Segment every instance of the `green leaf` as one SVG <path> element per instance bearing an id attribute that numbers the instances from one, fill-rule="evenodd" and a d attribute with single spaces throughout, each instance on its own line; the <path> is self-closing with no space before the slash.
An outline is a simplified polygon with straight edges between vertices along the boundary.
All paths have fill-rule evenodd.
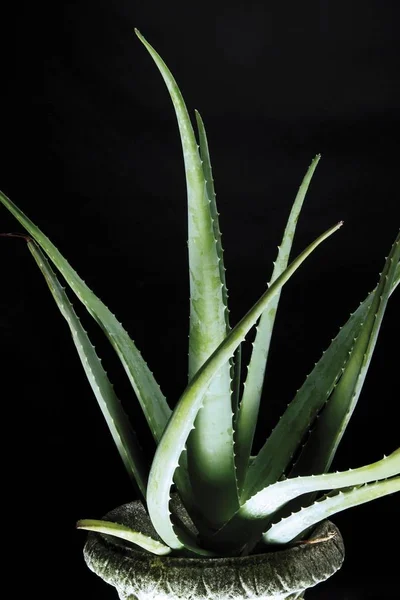
<path id="1" fill-rule="evenodd" d="M 47 255 L 63 276 L 69 286 L 103 330 L 121 361 L 142 408 L 154 438 L 158 442 L 164 430 L 166 424 L 172 412 L 153 375 L 135 345 L 122 325 L 104 304 L 88 287 L 48 238 L 41 231 L 7 196 L 0 192 L 0 201 L 23 226 Z M 176 474 L 176 482 L 187 509 L 190 510 L 194 504 L 192 493 L 184 463 Z"/>
<path id="2" fill-rule="evenodd" d="M 230 330 L 229 319 L 229 312 L 227 308 L 228 302 L 228 293 L 226 283 L 226 270 L 224 264 L 222 241 L 222 237 L 219 225 L 219 214 L 217 208 L 213 177 L 208 142 L 205 127 L 200 113 L 196 109 L 195 114 L 199 136 L 200 154 L 201 161 L 206 187 L 209 204 L 209 208 L 212 224 L 216 250 L 218 258 L 218 264 L 220 280 L 222 285 L 221 290 L 226 328 L 226 331 Z"/>
<path id="3" fill-rule="evenodd" d="M 80 529 L 113 536 L 122 539 L 142 548 L 147 551 L 155 555 L 164 556 L 171 553 L 171 548 L 152 538 L 139 532 L 135 531 L 124 525 L 118 523 L 101 520 L 89 519 L 82 519 L 77 522 L 76 527 Z"/>
<path id="4" fill-rule="evenodd" d="M 322 474 L 283 480 L 268 486 L 251 498 L 241 507 L 239 512 L 247 519 L 264 519 L 275 513 L 293 498 L 315 491 L 329 490 L 360 485 L 373 481 L 384 479 L 400 474 L 400 447 L 390 455 L 374 463 L 355 469 L 342 472 Z"/>
<path id="5" fill-rule="evenodd" d="M 400 235 L 398 235 L 387 259 L 377 287 L 371 295 L 372 301 L 354 341 L 347 360 L 340 378 L 317 422 L 301 455 L 296 471 L 300 473 L 321 473 L 329 469 L 338 446 L 359 398 L 371 360 L 387 304 L 388 298 L 398 283 L 397 277 L 400 257 Z"/>
<path id="6" fill-rule="evenodd" d="M 74 310 L 72 305 L 45 257 L 35 242 L 28 240 L 28 246 L 46 281 L 61 313 L 68 323 L 76 349 L 89 382 L 91 386 L 129 476 L 137 485 L 141 494 L 145 499 L 148 473 L 147 462 L 128 419 L 90 340 Z"/>
<path id="7" fill-rule="evenodd" d="M 210 382 L 221 367 L 227 363 L 239 345 L 264 311 L 276 294 L 296 270 L 315 248 L 340 227 L 343 223 L 339 223 L 323 234 L 298 256 L 278 279 L 270 287 L 228 335 L 218 348 L 193 378 L 181 397 L 167 426 L 157 449 L 150 472 L 147 493 L 147 504 L 151 519 L 160 537 L 172 548 L 181 548 L 181 543 L 169 517 L 170 490 L 174 473 L 198 412 L 201 407 L 204 394 L 208 387 Z"/>
<path id="8" fill-rule="evenodd" d="M 393 281 L 392 288 L 390 292 L 390 294 L 391 294 L 400 282 L 400 263 L 399 263 L 396 268 Z"/>
<path id="9" fill-rule="evenodd" d="M 299 390 L 249 468 L 247 475 L 243 500 L 247 499 L 269 484 L 279 480 L 284 473 L 298 448 L 301 441 L 312 425 L 319 430 L 321 421 L 325 413 L 322 409 L 331 395 L 348 362 L 357 337 L 373 302 L 375 295 L 374 290 L 350 317 L 316 365 Z M 309 441 L 302 453 L 298 466 L 293 473 L 300 474 L 320 473 L 326 471 L 326 463 L 317 466 L 314 461 L 320 457 L 319 444 L 315 436 L 315 446 L 313 441 Z M 397 284 L 395 279 L 390 287 L 392 293 Z M 321 413 L 319 419 L 315 422 L 316 416 Z"/>
<path id="10" fill-rule="evenodd" d="M 257 540 L 268 527 L 272 519 L 276 518 L 276 513 L 296 497 L 301 502 L 305 494 L 317 491 L 339 489 L 347 487 L 357 486 L 374 481 L 388 478 L 400 474 L 400 449 L 396 449 L 391 455 L 371 464 L 356 469 L 343 472 L 324 474 L 316 476 L 290 478 L 268 486 L 256 494 L 244 503 L 234 517 L 218 532 L 214 536 L 212 540 L 214 547 L 224 544 L 230 547 L 234 546 L 240 548 L 251 540 Z"/>
<path id="11" fill-rule="evenodd" d="M 290 542 L 301 535 L 305 530 L 323 520 L 341 511 L 373 500 L 400 491 L 400 477 L 395 477 L 390 479 L 368 484 L 354 489 L 342 491 L 329 496 L 299 511 L 271 526 L 269 530 L 263 534 L 263 541 L 267 544 L 285 544 Z"/>
<path id="12" fill-rule="evenodd" d="M 156 442 L 160 439 L 166 424 L 172 412 L 153 375 L 133 342 L 121 324 L 104 304 L 89 288 L 52 243 L 30 219 L 8 198 L 0 191 L 0 201 L 15 217 L 34 239 L 61 273 L 73 291 L 92 316 L 102 328 L 119 357 L 138 398 Z"/>
<path id="13" fill-rule="evenodd" d="M 213 226 L 214 234 L 219 262 L 220 277 L 222 285 L 222 297 L 225 308 L 226 331 L 230 330 L 228 302 L 228 292 L 226 282 L 226 271 L 223 257 L 224 251 L 222 245 L 222 237 L 219 225 L 219 215 L 216 203 L 216 195 L 215 191 L 207 137 L 204 123 L 199 112 L 195 110 L 197 124 L 199 135 L 200 153 L 210 206 L 210 210 Z M 232 409 L 234 412 L 239 402 L 240 378 L 241 364 L 241 348 L 239 347 L 230 363 L 231 367 Z"/>
<path id="14" fill-rule="evenodd" d="M 357 333 L 372 301 L 372 297 L 368 297 L 341 329 L 329 347 L 324 353 L 291 402 L 250 466 L 247 475 L 243 502 L 265 486 L 280 479 L 298 448 L 303 438 L 326 402 L 342 372 Z"/>
<path id="15" fill-rule="evenodd" d="M 148 51 L 160 71 L 170 94 L 176 114 L 181 138 L 185 168 L 188 203 L 188 234 L 190 290 L 189 367 L 189 382 L 223 339 L 228 329 L 225 279 L 215 198 L 207 141 L 203 123 L 198 113 L 197 120 L 199 128 L 202 157 L 200 157 L 192 125 L 179 87 L 165 63 L 151 45 L 136 31 L 137 35 Z M 228 362 L 211 382 L 204 399 L 203 409 L 198 415 L 194 429 L 187 446 L 187 461 L 191 483 L 198 507 L 208 520 L 222 521 L 235 511 L 238 506 L 233 444 L 230 366 Z M 209 502 L 211 493 L 215 501 Z"/>
<path id="16" fill-rule="evenodd" d="M 256 336 L 254 341 L 241 403 L 240 403 L 235 436 L 235 444 L 237 475 L 239 492 L 242 492 L 257 423 L 266 367 L 273 330 L 280 297 L 280 291 L 271 303 L 267 311 L 263 312 L 256 330 Z M 297 224 L 304 200 L 313 175 L 321 156 L 317 155 L 312 162 L 300 186 L 291 210 L 278 253 L 270 283 L 276 280 L 287 267 Z"/>

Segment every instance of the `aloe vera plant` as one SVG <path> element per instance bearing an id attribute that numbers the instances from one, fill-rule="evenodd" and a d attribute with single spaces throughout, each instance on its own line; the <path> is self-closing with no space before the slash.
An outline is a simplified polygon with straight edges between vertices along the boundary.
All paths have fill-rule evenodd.
<path id="1" fill-rule="evenodd" d="M 190 291 L 189 383 L 172 410 L 136 345 L 112 313 L 88 287 L 51 242 L 29 218 L 4 194 L 0 195 L 1 202 L 25 228 L 27 244 L 70 330 L 84 369 L 128 473 L 141 497 L 161 542 L 118 523 L 89 519 L 78 521 L 78 527 L 119 537 L 154 554 L 190 555 L 207 557 L 243 555 L 268 545 L 283 545 L 303 538 L 312 526 L 335 513 L 400 490 L 400 448 L 374 463 L 344 472 L 330 473 L 332 460 L 358 400 L 368 369 L 388 301 L 400 281 L 400 239 L 398 235 L 387 257 L 378 284 L 350 317 L 300 388 L 258 453 L 253 455 L 252 450 L 270 344 L 282 288 L 310 254 L 343 225 L 338 223 L 321 235 L 289 263 L 289 257 L 298 219 L 306 193 L 320 158 L 316 156 L 303 179 L 291 210 L 267 290 L 234 327 L 229 320 L 223 254 L 207 138 L 202 118 L 196 111 L 197 138 L 180 91 L 171 73 L 161 58 L 137 30 L 136 32 L 160 71 L 170 94 L 177 117 L 183 150 L 187 188 Z M 135 432 L 57 275 L 56 270 L 103 330 L 122 363 L 158 448 L 149 471 Z M 245 382 L 241 382 L 241 346 L 253 326 L 256 332 Z M 178 517 L 171 499 L 173 485 L 195 528 L 189 527 Z"/>

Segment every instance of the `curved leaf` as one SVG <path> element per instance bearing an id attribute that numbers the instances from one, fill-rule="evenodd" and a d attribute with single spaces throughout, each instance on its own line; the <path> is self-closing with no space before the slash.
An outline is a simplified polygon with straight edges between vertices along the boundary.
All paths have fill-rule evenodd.
<path id="1" fill-rule="evenodd" d="M 269 288 L 229 334 L 214 353 L 196 374 L 181 397 L 167 426 L 157 449 L 150 472 L 147 493 L 147 504 L 151 519 L 160 537 L 172 548 L 181 547 L 181 543 L 169 518 L 170 489 L 172 484 L 174 473 L 198 412 L 201 407 L 204 394 L 211 380 L 222 366 L 228 362 L 236 349 L 256 322 L 276 294 L 301 264 L 318 245 L 338 229 L 343 223 L 339 223 L 322 235 L 297 257 L 285 271 Z"/>
<path id="2" fill-rule="evenodd" d="M 317 422 L 300 456 L 296 469 L 301 475 L 304 471 L 319 473 L 329 470 L 336 451 L 359 398 L 369 367 L 389 297 L 398 282 L 397 278 L 400 256 L 400 233 L 396 239 L 385 264 L 377 287 L 371 295 L 372 301 L 359 330 L 355 337 L 352 347 L 340 378 Z"/>
<path id="3" fill-rule="evenodd" d="M 138 398 L 152 433 L 156 441 L 160 439 L 166 424 L 172 412 L 153 375 L 135 345 L 122 325 L 104 304 L 89 288 L 52 243 L 32 221 L 6 196 L 0 191 L 0 201 L 14 216 L 29 233 L 58 269 L 73 291 L 105 333 L 120 359 Z"/>
<path id="4" fill-rule="evenodd" d="M 262 315 L 256 329 L 256 336 L 254 341 L 242 398 L 239 408 L 235 437 L 235 450 L 239 493 L 242 491 L 247 470 L 257 423 L 266 367 L 273 330 L 280 297 L 280 291 L 271 303 L 268 309 Z M 317 155 L 313 160 L 301 184 L 292 207 L 274 266 L 270 284 L 286 269 L 288 263 L 297 224 L 306 194 L 321 155 Z"/>
<path id="5" fill-rule="evenodd" d="M 400 448 L 391 454 L 378 461 L 356 469 L 347 471 L 287 479 L 268 486 L 247 501 L 240 509 L 241 515 L 248 519 L 264 519 L 275 513 L 293 498 L 315 491 L 330 490 L 361 485 L 369 482 L 388 478 L 400 474 Z"/>
<path id="6" fill-rule="evenodd" d="M 71 304 L 67 295 L 57 279 L 47 260 L 35 242 L 28 240 L 28 246 L 46 281 L 61 313 L 68 323 L 80 360 L 98 403 L 129 476 L 137 486 L 143 498 L 145 498 L 148 472 L 147 462 L 126 414 L 103 367 L 99 358 Z"/>
<path id="7" fill-rule="evenodd" d="M 339 489 L 362 485 L 373 481 L 386 479 L 400 474 L 400 449 L 396 449 L 391 455 L 371 464 L 356 469 L 343 472 L 324 474 L 316 476 L 302 477 L 284 480 L 268 486 L 244 503 L 234 517 L 212 537 L 213 546 L 217 548 L 223 546 L 240 548 L 252 540 L 257 540 L 268 527 L 272 519 L 276 518 L 276 513 L 294 498 L 298 498 L 300 503 L 305 494 L 317 491 Z"/>
<path id="8" fill-rule="evenodd" d="M 400 477 L 396 477 L 391 479 L 368 484 L 354 489 L 341 491 L 325 498 L 299 511 L 271 526 L 269 530 L 263 534 L 263 541 L 267 544 L 283 544 L 288 543 L 300 536 L 305 530 L 315 525 L 322 520 L 344 510 L 396 492 L 400 492 Z"/>
<path id="9" fill-rule="evenodd" d="M 164 430 L 166 424 L 172 412 L 153 375 L 135 345 L 122 325 L 104 304 L 89 288 L 52 243 L 32 221 L 6 196 L 0 190 L 0 202 L 9 210 L 28 232 L 55 265 L 79 300 L 83 303 L 89 313 L 101 327 L 115 350 L 128 376 L 130 382 L 137 396 L 154 438 L 158 442 Z M 191 509 L 194 504 L 192 492 L 184 463 L 176 476 L 176 481 L 183 496 L 186 508 Z"/>
<path id="10" fill-rule="evenodd" d="M 171 553 L 171 548 L 152 538 L 139 532 L 133 530 L 123 524 L 108 521 L 91 519 L 83 519 L 78 521 L 76 525 L 77 529 L 80 529 L 113 536 L 122 539 L 140 547 L 149 552 L 156 555 L 163 556 L 167 555 Z"/>
<path id="11" fill-rule="evenodd" d="M 245 492 L 242 497 L 246 500 L 269 484 L 279 480 L 284 473 L 303 438 L 330 397 L 335 387 L 351 357 L 355 341 L 359 334 L 374 300 L 376 290 L 374 290 L 350 317 L 348 321 L 341 329 L 303 384 L 249 468 L 245 484 Z M 328 469 L 325 457 L 322 464 L 315 464 L 326 454 L 320 452 L 320 443 L 326 444 L 331 435 L 324 437 L 321 427 L 321 423 L 331 424 L 332 432 L 336 431 L 334 423 L 330 421 L 324 410 L 315 425 L 315 432 L 319 431 L 318 436 L 313 433 L 300 458 L 299 470 L 294 471 L 299 474 L 320 473 Z M 388 295 L 393 292 L 398 282 L 395 275 L 400 273 L 398 267 L 391 266 L 391 278 L 385 288 Z M 306 460 L 308 465 L 305 472 L 303 470 Z M 384 274 L 382 281 L 386 281 Z"/>
<path id="12" fill-rule="evenodd" d="M 220 276 L 220 280 L 222 285 L 221 292 L 224 308 L 224 314 L 227 332 L 230 328 L 229 321 L 229 312 L 227 307 L 228 303 L 228 294 L 226 282 L 226 271 L 223 258 L 224 252 L 222 245 L 222 236 L 219 225 L 219 215 L 216 202 L 216 196 L 210 156 L 206 131 L 203 120 L 199 112 L 195 110 L 196 119 L 199 137 L 200 155 L 209 204 L 209 208 L 212 224 L 216 250 L 218 258 L 218 265 Z"/>
<path id="13" fill-rule="evenodd" d="M 228 330 L 225 279 L 215 198 L 206 136 L 201 117 L 197 116 L 199 126 L 202 157 L 200 157 L 192 125 L 182 95 L 176 82 L 162 58 L 136 29 L 137 35 L 148 51 L 158 68 L 168 89 L 176 113 L 182 145 L 185 168 L 188 203 L 188 234 L 190 290 L 189 367 L 189 381 L 223 340 Z M 194 430 L 187 444 L 187 461 L 191 484 L 200 510 L 210 521 L 224 521 L 238 506 L 233 445 L 230 365 L 226 363 L 211 383 L 203 400 L 203 408 L 197 418 Z M 215 500 L 209 503 L 210 493 Z"/>

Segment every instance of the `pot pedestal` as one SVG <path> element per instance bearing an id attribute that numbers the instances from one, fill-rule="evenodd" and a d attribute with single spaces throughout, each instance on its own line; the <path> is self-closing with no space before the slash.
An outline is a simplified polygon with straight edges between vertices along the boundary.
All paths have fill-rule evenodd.
<path id="1" fill-rule="evenodd" d="M 295 545 L 285 549 L 242 557 L 212 558 L 190 558 L 153 555 L 116 538 L 96 533 L 90 533 L 84 549 L 84 557 L 88 567 L 105 581 L 115 587 L 121 600 L 285 600 L 298 600 L 303 597 L 306 590 L 329 578 L 341 567 L 344 557 L 343 541 L 339 530 L 330 521 L 325 521 L 316 527 L 310 539 L 330 538 L 325 541 Z M 133 501 L 110 512 L 104 518 L 111 521 L 117 521 L 154 538 L 159 539 L 142 504 Z"/>

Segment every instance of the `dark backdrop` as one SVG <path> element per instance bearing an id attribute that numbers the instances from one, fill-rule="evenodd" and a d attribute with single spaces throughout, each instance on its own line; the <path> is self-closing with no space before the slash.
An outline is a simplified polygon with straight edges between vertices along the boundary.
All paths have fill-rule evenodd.
<path id="1" fill-rule="evenodd" d="M 157 69 L 132 30 L 137 26 L 167 62 L 180 85 L 190 111 L 199 108 L 207 126 L 218 195 L 233 323 L 245 312 L 265 288 L 290 206 L 305 170 L 316 152 L 323 153 L 298 228 L 294 251 L 299 251 L 326 228 L 343 218 L 346 225 L 318 250 L 285 289 L 273 347 L 258 444 L 338 329 L 374 285 L 399 226 L 398 173 L 399 38 L 397 2 L 187 2 L 83 1 L 48 5 L 41 2 L 17 6 L 18 13 L 2 21 L 6 41 L 2 55 L 1 188 L 41 226 L 95 292 L 111 307 L 138 344 L 173 406 L 184 386 L 186 375 L 188 303 L 187 298 L 185 188 L 179 138 L 172 106 Z M 73 529 L 78 517 L 99 517 L 113 506 L 131 499 L 131 489 L 81 368 L 67 328 L 22 240 L 1 239 L 0 251 L 2 275 L 1 330 L 3 449 L 3 493 L 9 564 L 14 569 L 17 550 L 25 557 L 37 545 L 16 581 L 20 595 L 26 584 L 44 600 L 59 594 L 110 599 L 116 594 L 86 570 L 80 553 L 85 535 Z M 308 594 L 308 598 L 378 599 L 394 592 L 397 579 L 391 546 L 399 537 L 399 499 L 392 496 L 334 517 L 344 534 L 348 556 L 344 568 L 331 581 Z M 392 297 L 362 397 L 337 455 L 335 468 L 357 467 L 392 452 L 399 442 L 398 393 L 395 353 L 398 348 L 398 297 Z M 130 405 L 132 396 L 121 367 L 93 324 L 81 313 L 121 397 Z M 3 208 L 0 215 L 0 231 L 21 231 Z M 61 580 L 61 591 L 51 587 Z"/>

